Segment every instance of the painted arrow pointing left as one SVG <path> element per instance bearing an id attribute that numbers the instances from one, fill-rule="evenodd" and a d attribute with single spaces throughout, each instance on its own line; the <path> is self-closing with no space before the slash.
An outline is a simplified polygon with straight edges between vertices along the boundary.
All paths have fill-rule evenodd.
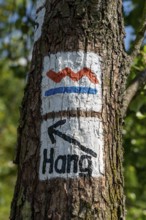
<path id="1" fill-rule="evenodd" d="M 60 120 L 48 128 L 48 134 L 52 143 L 52 144 L 56 143 L 56 139 L 55 139 L 54 135 L 56 135 L 60 137 L 66 141 L 70 143 L 74 143 L 73 144 L 78 146 L 82 151 L 88 154 L 89 154 L 94 157 L 97 157 L 97 155 L 94 151 L 90 149 L 85 147 L 86 146 L 81 145 L 80 142 L 73 138 L 68 136 L 65 134 L 55 129 L 56 128 L 59 126 L 64 125 L 66 123 L 66 119 L 62 120 Z"/>

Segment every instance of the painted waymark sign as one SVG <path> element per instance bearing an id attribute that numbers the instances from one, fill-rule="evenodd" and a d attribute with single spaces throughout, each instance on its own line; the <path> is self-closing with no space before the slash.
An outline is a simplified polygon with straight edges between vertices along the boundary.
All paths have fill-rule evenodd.
<path id="1" fill-rule="evenodd" d="M 47 76 L 55 82 L 58 83 L 60 83 L 62 79 L 68 76 L 72 81 L 78 81 L 83 78 L 82 77 L 86 76 L 93 84 L 98 84 L 98 80 L 95 75 L 90 69 L 85 67 L 81 70 L 76 73 L 75 73 L 68 67 L 66 67 L 66 68 L 62 70 L 57 73 L 52 70 L 49 70 L 48 74 L 47 72 Z M 88 87 L 78 86 L 80 87 L 75 86 L 71 86 L 69 87 L 59 87 L 51 89 L 45 92 L 45 96 L 49 96 L 61 93 L 67 93 L 90 94 L 95 94 L 97 93 L 97 89 L 92 88 Z"/>
<path id="2" fill-rule="evenodd" d="M 39 170 L 41 180 L 49 179 L 58 177 L 65 178 L 73 178 L 83 176 L 88 176 L 97 177 L 104 174 L 103 151 L 103 136 L 102 121 L 99 116 L 102 108 L 101 79 L 100 57 L 94 53 L 85 53 L 82 51 L 77 52 L 59 52 L 56 54 L 51 54 L 45 57 L 44 61 L 42 77 L 42 105 L 41 109 L 43 121 L 42 120 L 41 131 L 40 172 Z M 77 111 L 83 114 L 90 112 L 90 113 L 94 112 L 93 116 L 89 117 L 83 117 L 76 114 L 68 117 L 68 112 L 72 113 Z M 51 114 L 57 116 L 52 118 Z M 98 117 L 95 116 L 97 112 Z"/>
<path id="3" fill-rule="evenodd" d="M 87 119 L 83 117 L 78 118 L 74 117 L 62 119 L 57 118 L 54 120 L 49 118 L 47 121 L 43 121 L 41 131 L 41 155 L 40 176 L 41 180 L 49 178 L 48 179 L 57 177 L 68 178 L 73 178 L 85 175 L 96 177 L 103 175 L 104 170 L 103 159 L 103 141 L 101 137 L 103 135 L 101 119 L 91 118 Z"/>
<path id="4" fill-rule="evenodd" d="M 101 78 L 100 57 L 94 53 L 90 52 L 91 53 L 85 53 L 82 51 L 77 52 L 59 52 L 56 54 L 51 54 L 45 57 L 44 60 L 42 78 L 42 114 L 45 114 L 49 112 L 56 112 L 61 111 L 76 110 L 78 109 L 86 111 L 90 111 L 101 112 L 102 106 L 102 98 Z"/>

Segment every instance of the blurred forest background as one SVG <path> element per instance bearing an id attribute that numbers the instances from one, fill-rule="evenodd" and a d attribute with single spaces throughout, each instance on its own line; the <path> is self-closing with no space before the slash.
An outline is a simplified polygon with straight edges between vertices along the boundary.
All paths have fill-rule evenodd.
<path id="1" fill-rule="evenodd" d="M 35 14 L 35 0 L 0 0 L 0 83 L 0 162 L 0 220 L 8 220 L 10 208 L 16 177 L 17 168 L 13 163 L 15 152 L 17 132 L 17 128 L 19 121 L 19 109 L 23 95 L 23 91 L 26 83 L 26 78 L 29 68 L 33 43 L 34 22 Z M 123 145 L 125 150 L 124 161 L 125 187 L 126 198 L 127 220 L 146 220 L 146 85 L 143 91 L 139 91 L 129 108 L 124 127 L 123 134 L 124 140 Z M 125 24 L 127 35 L 125 39 L 126 50 L 129 51 L 133 41 L 141 20 L 142 11 L 145 0 L 124 0 L 123 2 L 125 19 Z M 129 81 L 142 70 L 146 68 L 146 46 L 142 46 L 139 56 L 136 58 L 131 71 L 131 76 Z"/>

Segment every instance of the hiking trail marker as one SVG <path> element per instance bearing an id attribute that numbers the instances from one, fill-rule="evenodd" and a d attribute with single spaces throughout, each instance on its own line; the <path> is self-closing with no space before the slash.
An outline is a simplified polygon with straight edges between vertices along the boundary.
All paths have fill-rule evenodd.
<path id="1" fill-rule="evenodd" d="M 98 177 L 104 175 L 103 149 L 103 134 L 102 121 L 100 116 L 102 108 L 102 91 L 101 78 L 100 57 L 96 54 L 92 52 L 86 52 L 81 51 L 77 52 L 59 52 L 55 54 L 51 54 L 45 57 L 44 58 L 41 89 L 42 93 L 42 101 L 41 112 L 43 120 L 41 126 L 41 136 L 40 165 L 39 176 L 41 180 L 56 178 L 58 177 L 63 178 L 74 178 L 83 176 Z M 77 112 L 81 112 L 81 115 L 73 115 L 72 112 Z M 71 116 L 67 113 L 70 112 Z M 56 116 L 51 116 L 51 114 Z"/>

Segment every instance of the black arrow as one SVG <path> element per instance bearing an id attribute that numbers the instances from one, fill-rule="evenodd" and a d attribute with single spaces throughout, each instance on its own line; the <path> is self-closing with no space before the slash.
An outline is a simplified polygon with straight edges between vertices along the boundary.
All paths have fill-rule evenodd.
<path id="1" fill-rule="evenodd" d="M 56 128 L 59 126 L 60 126 L 66 123 L 66 119 L 62 120 L 60 120 L 48 128 L 48 134 L 51 140 L 52 144 L 56 143 L 56 141 L 54 137 L 54 134 L 60 137 L 66 141 L 70 143 L 74 143 L 73 144 L 78 146 L 81 150 L 93 156 L 93 157 L 97 157 L 97 154 L 93 151 L 91 149 L 87 148 L 84 146 L 80 144 L 80 142 L 75 139 L 70 137 L 63 133 L 55 129 Z"/>

